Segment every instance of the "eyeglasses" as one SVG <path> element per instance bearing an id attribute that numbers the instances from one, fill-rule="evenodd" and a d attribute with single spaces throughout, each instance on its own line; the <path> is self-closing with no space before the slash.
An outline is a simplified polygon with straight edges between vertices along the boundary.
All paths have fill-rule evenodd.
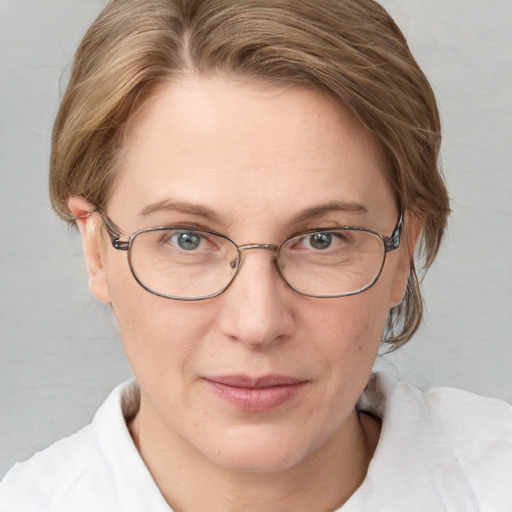
<path id="1" fill-rule="evenodd" d="M 288 285 L 301 295 L 322 298 L 341 297 L 361 293 L 375 284 L 382 271 L 387 253 L 398 248 L 403 227 L 403 214 L 401 214 L 397 224 L 389 238 L 371 229 L 352 227 L 314 229 L 296 234 L 283 241 L 280 245 L 266 244 L 247 244 L 239 246 L 225 235 L 212 231 L 182 226 L 165 226 L 142 229 L 132 234 L 127 241 L 120 241 L 121 231 L 103 211 L 95 210 L 100 213 L 114 249 L 127 251 L 129 267 L 136 281 L 147 291 L 164 298 L 193 301 L 216 297 L 227 289 L 241 268 L 244 253 L 249 250 L 272 250 L 276 267 Z"/>

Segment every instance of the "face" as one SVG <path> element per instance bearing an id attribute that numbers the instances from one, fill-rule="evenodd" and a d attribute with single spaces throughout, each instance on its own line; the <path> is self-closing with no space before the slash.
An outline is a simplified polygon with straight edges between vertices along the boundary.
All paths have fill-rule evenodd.
<path id="1" fill-rule="evenodd" d="M 382 274 L 375 285 L 359 295 L 328 299 L 305 297 L 292 290 L 279 275 L 269 250 L 248 251 L 233 283 L 223 294 L 211 299 L 189 302 L 162 298 L 148 293 L 132 278 L 125 253 L 113 249 L 103 233 L 98 214 L 81 223 L 89 269 L 91 289 L 98 299 L 112 304 L 129 361 L 143 394 L 138 420 L 150 430 L 157 443 L 192 452 L 214 466 L 245 471 L 276 471 L 297 465 L 342 439 L 354 421 L 354 406 L 370 375 L 389 309 L 402 298 L 407 275 L 408 257 L 403 247 L 388 254 Z M 142 228 L 165 225 L 182 225 L 222 232 L 240 245 L 251 243 L 278 244 L 294 233 L 319 228 L 354 226 L 371 228 L 389 237 L 399 217 L 396 202 L 384 176 L 378 151 L 367 131 L 350 115 L 321 94 L 304 88 L 243 83 L 219 78 L 189 78 L 163 86 L 128 128 L 120 175 L 106 212 L 124 232 L 122 239 Z M 69 204 L 76 215 L 83 206 L 83 200 L 75 198 Z"/>

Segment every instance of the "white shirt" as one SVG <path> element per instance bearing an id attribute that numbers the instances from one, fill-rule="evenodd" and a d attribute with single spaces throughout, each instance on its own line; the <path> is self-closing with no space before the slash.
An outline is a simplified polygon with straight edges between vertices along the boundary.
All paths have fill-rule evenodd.
<path id="1" fill-rule="evenodd" d="M 457 389 L 439 388 L 423 393 L 407 383 L 399 382 L 386 374 L 374 374 L 360 400 L 358 408 L 379 416 L 383 423 L 378 445 L 364 481 L 360 487 L 338 512 L 376 511 L 381 512 L 426 512 L 447 511 L 512 512 L 512 406 L 499 400 L 484 398 Z M 15 465 L 0 483 L 0 512 L 30 511 L 103 512 L 110 511 L 171 512 L 132 441 L 125 422 L 138 408 L 138 387 L 133 381 L 116 388 L 97 412 L 92 423 L 73 435 L 63 439 L 23 463 Z"/>

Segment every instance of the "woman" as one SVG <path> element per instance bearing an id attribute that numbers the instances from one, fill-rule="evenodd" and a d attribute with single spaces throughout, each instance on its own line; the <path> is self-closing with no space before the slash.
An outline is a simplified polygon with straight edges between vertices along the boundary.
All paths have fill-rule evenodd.
<path id="1" fill-rule="evenodd" d="M 432 90 L 410 53 L 402 34 L 380 5 L 368 0 L 338 2 L 115 0 L 108 5 L 83 39 L 54 128 L 50 184 L 54 210 L 81 230 L 92 295 L 112 307 L 136 381 L 119 386 L 100 409 L 91 425 L 11 470 L 0 486 L 0 510 L 296 510 L 508 510 L 512 505 L 510 489 L 512 450 L 511 407 L 454 390 L 433 390 L 425 395 L 408 385 L 371 372 L 381 340 L 398 347 L 410 338 L 421 321 L 421 301 L 414 263 L 419 257 L 427 268 L 436 256 L 449 209 L 447 194 L 437 164 L 440 140 L 439 118 Z"/>

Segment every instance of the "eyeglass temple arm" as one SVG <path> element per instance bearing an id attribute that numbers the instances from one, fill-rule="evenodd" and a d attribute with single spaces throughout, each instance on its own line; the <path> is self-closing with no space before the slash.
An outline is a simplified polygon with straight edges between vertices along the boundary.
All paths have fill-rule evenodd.
<path id="1" fill-rule="evenodd" d="M 124 242 L 120 240 L 120 236 L 121 230 L 101 209 L 98 208 L 94 210 L 101 215 L 103 222 L 111 240 L 112 246 L 117 250 L 122 250 L 127 251 L 129 248 L 129 242 Z"/>
<path id="2" fill-rule="evenodd" d="M 389 238 L 384 238 L 384 242 L 386 250 L 386 252 L 390 252 L 399 248 L 401 240 L 401 236 L 403 229 L 403 210 L 402 210 L 397 224 Z"/>

